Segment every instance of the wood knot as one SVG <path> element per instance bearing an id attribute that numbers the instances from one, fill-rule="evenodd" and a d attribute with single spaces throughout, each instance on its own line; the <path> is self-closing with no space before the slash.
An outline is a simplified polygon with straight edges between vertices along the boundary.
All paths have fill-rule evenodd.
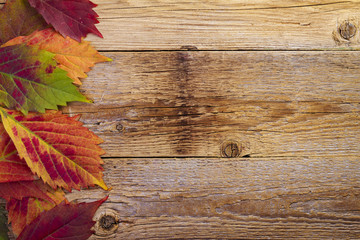
<path id="1" fill-rule="evenodd" d="M 118 224 L 118 223 L 114 217 L 109 215 L 105 215 L 100 218 L 99 223 L 100 227 L 107 231 L 111 230 L 114 226 Z"/>
<path id="2" fill-rule="evenodd" d="M 347 40 L 355 36 L 357 30 L 355 24 L 352 23 L 348 21 L 345 21 L 339 26 L 338 31 L 341 37 Z"/>
<path id="3" fill-rule="evenodd" d="M 122 132 L 124 129 L 123 125 L 121 123 L 117 123 L 116 125 L 116 129 L 118 132 Z"/>
<path id="4" fill-rule="evenodd" d="M 221 155 L 222 157 L 233 158 L 240 156 L 242 149 L 241 145 L 235 141 L 231 141 L 233 140 L 225 142 L 224 142 L 221 147 Z"/>
<path id="5" fill-rule="evenodd" d="M 96 223 L 94 227 L 95 229 L 95 234 L 98 236 L 105 237 L 107 238 L 111 235 L 115 234 L 119 226 L 120 221 L 117 215 L 117 212 L 111 209 L 106 209 L 105 211 L 100 213 L 95 217 Z"/>

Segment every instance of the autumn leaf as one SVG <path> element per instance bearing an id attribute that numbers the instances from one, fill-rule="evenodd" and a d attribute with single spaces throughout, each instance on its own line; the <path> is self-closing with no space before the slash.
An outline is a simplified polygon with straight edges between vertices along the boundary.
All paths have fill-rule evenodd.
<path id="1" fill-rule="evenodd" d="M 30 169 L 53 188 L 60 187 L 67 189 L 69 192 L 73 188 L 78 189 L 98 185 L 106 190 L 108 189 L 102 179 L 102 169 L 101 165 L 103 162 L 99 156 L 105 152 L 97 145 L 103 141 L 97 136 L 82 125 L 78 120 L 79 116 L 71 117 L 55 111 L 48 111 L 44 114 L 30 114 L 26 116 L 16 111 L 10 111 L 0 108 L 1 117 L 5 128 L 16 147 L 21 158 L 24 158 Z"/>
<path id="2" fill-rule="evenodd" d="M 74 0 L 70 1 L 66 0 L 29 0 L 30 5 L 39 11 L 38 12 L 42 15 L 46 22 L 50 24 L 61 34 L 65 37 L 68 36 L 80 42 L 82 37 L 86 37 L 87 33 L 93 33 L 101 37 L 103 36 L 101 34 L 95 26 L 95 24 L 99 22 L 97 19 L 98 15 L 96 13 L 93 9 L 97 5 L 88 0 Z"/>
<path id="3" fill-rule="evenodd" d="M 60 189 L 54 190 L 42 182 L 37 183 L 39 193 L 41 192 L 46 197 L 24 197 L 19 200 L 18 198 L 11 198 L 7 203 L 6 207 L 8 211 L 8 222 L 11 223 L 12 231 L 17 235 L 19 235 L 25 226 L 29 224 L 44 211 L 48 211 L 65 200 L 65 196 L 64 192 Z"/>
<path id="4" fill-rule="evenodd" d="M 18 37 L 11 40 L 2 46 L 9 46 L 24 43 L 28 45 L 35 46 L 52 53 L 56 55 L 54 58 L 59 64 L 59 68 L 60 68 L 68 72 L 68 76 L 73 79 L 75 84 L 81 85 L 79 78 L 86 78 L 87 76 L 85 73 L 91 70 L 95 63 L 111 61 L 111 59 L 101 55 L 91 46 L 89 42 L 82 40 L 80 43 L 68 37 L 65 38 L 56 32 L 51 28 L 40 31 L 35 31 L 32 35 Z"/>
<path id="5" fill-rule="evenodd" d="M 0 48 L 0 102 L 9 108 L 15 108 L 21 111 L 25 114 L 29 111 L 34 111 L 43 112 L 47 109 L 57 109 L 57 105 L 65 106 L 67 102 L 76 101 L 89 102 L 84 96 L 79 93 L 76 87 L 72 84 L 72 80 L 66 76 L 66 71 L 56 67 L 57 64 L 52 53 L 21 44 L 7 47 Z"/>
<path id="6" fill-rule="evenodd" d="M 33 180 L 38 179 L 31 171 L 24 160 L 20 158 L 14 144 L 1 123 L 0 124 L 0 196 L 2 196 L 2 190 L 1 183 L 10 182 L 24 181 L 29 180 Z M 14 190 L 11 186 L 9 190 Z"/>
<path id="7" fill-rule="evenodd" d="M 27 0 L 8 0 L 5 5 L 0 11 L 0 45 L 16 37 L 21 36 L 27 35 L 31 34 L 34 30 L 40 30 L 44 29 L 48 27 L 48 25 L 43 18 L 35 9 L 31 7 Z"/>
<path id="8" fill-rule="evenodd" d="M 5 209 L 2 207 L 0 207 L 0 240 L 8 240 L 8 234 L 9 230 L 7 225 L 7 221 Z"/>
<path id="9" fill-rule="evenodd" d="M 17 239 L 18 240 L 60 239 L 75 240 L 84 240 L 89 238 L 93 234 L 92 227 L 95 223 L 92 219 L 96 211 L 103 202 L 107 200 L 107 196 L 105 198 L 98 201 L 87 203 L 81 203 L 77 204 L 73 203 L 68 204 L 63 202 L 55 207 L 48 211 L 44 212 L 31 223 L 25 227 L 23 231 Z"/>
<path id="10" fill-rule="evenodd" d="M 34 181 L 23 181 L 4 183 L 0 183 L 0 197 L 6 199 L 4 200 L 10 201 L 10 199 L 16 199 L 20 200 L 26 197 L 40 198 L 46 200 L 50 201 L 52 199 L 47 196 L 47 189 L 46 184 L 44 184 L 42 180 L 36 180 Z"/>

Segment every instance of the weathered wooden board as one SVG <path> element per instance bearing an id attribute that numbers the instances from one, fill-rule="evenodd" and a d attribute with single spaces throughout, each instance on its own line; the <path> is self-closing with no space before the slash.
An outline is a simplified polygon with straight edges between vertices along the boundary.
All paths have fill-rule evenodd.
<path id="1" fill-rule="evenodd" d="M 85 94 L 94 100 L 94 104 L 73 104 L 63 110 L 67 113 L 81 113 L 85 125 L 105 140 L 103 146 L 109 157 L 190 156 L 221 156 L 221 146 L 231 140 L 238 142 L 241 156 L 249 154 L 256 157 L 277 156 L 330 156 L 334 155 L 359 156 L 360 152 L 360 114 L 360 52 L 252 52 L 228 52 L 169 52 L 147 53 L 114 53 L 106 55 L 114 59 L 112 63 L 98 64 L 81 87 Z"/>
<path id="2" fill-rule="evenodd" d="M 245 0 L 218 0 L 214 1 L 202 0 L 186 0 L 182 1 L 170 0 L 159 0 L 155 1 L 139 0 L 135 1 L 131 0 L 94 0 L 98 5 L 96 10 L 100 16 L 99 30 L 103 33 L 105 40 L 94 37 L 89 37 L 98 49 L 105 50 L 159 50 L 168 49 L 175 50 L 191 48 L 196 48 L 201 50 L 274 49 L 334 49 L 346 47 L 360 47 L 359 31 L 351 38 L 345 39 L 339 35 L 339 26 L 348 21 L 355 26 L 359 26 L 360 1 L 356 0 L 345 1 L 333 0 L 322 1 L 316 0 L 278 0 L 274 1 L 262 0 L 251 1 Z"/>
<path id="3" fill-rule="evenodd" d="M 360 177 L 358 157 L 333 157 L 309 158 L 305 157 L 293 158 L 252 158 L 245 161 L 238 159 L 138 159 L 105 159 L 105 180 L 113 187 L 109 199 L 98 212 L 97 218 L 107 215 L 112 216 L 120 222 L 119 226 L 109 224 L 107 230 L 97 226 L 97 234 L 104 234 L 105 239 L 112 237 L 118 239 L 264 239 L 360 239 Z M 93 190 L 70 193 L 69 199 L 91 200 L 100 198 L 108 194 L 102 190 Z"/>
<path id="4" fill-rule="evenodd" d="M 97 234 L 93 239 L 360 239 L 360 159 L 360 51 L 337 51 L 360 49 L 360 1 L 312 0 L 267 1 L 221 0 L 208 1 L 140 0 L 95 0 L 101 23 L 97 25 L 105 38 L 88 37 L 102 53 L 114 59 L 112 63 L 98 64 L 84 81 L 80 91 L 93 100 L 94 104 L 75 103 L 63 109 L 68 114 L 82 114 L 81 121 L 106 141 L 101 146 L 108 152 L 104 155 L 105 181 L 114 189 L 109 192 L 96 189 L 70 193 L 67 198 L 90 201 L 110 194 L 109 200 L 102 206 L 96 217 L 105 221 L 96 225 Z"/>
<path id="5" fill-rule="evenodd" d="M 277 0 L 273 1 L 261 0 L 248 1 L 244 0 L 218 0 L 214 1 L 200 0 L 187 0 L 183 1 L 167 0 L 148 1 L 144 0 L 133 1 L 129 0 L 93 0 L 98 6 L 95 11 L 100 15 L 98 27 L 104 36 L 104 40 L 94 36 L 87 37 L 100 50 L 136 50 L 176 50 L 183 49 L 220 50 L 259 49 L 263 50 L 296 49 L 308 50 L 321 49 L 348 49 L 360 47 L 360 34 L 357 28 L 360 24 L 360 2 L 356 0 L 341 1 L 337 0 Z M 0 6 L 7 0 L 0 0 Z"/>

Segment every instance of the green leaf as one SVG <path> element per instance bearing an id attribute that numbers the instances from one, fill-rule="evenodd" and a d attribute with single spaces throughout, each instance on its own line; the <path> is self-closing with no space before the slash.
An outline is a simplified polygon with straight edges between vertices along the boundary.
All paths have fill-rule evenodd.
<path id="1" fill-rule="evenodd" d="M 0 240 L 8 240 L 8 234 L 9 230 L 7 225 L 6 210 L 2 207 L 0 207 Z"/>
<path id="2" fill-rule="evenodd" d="M 34 47 L 27 46 L 23 44 L 0 48 L 0 103 L 11 109 L 17 109 L 26 114 L 30 111 L 45 112 L 45 109 L 58 109 L 57 105 L 66 106 L 67 102 L 76 101 L 89 102 L 78 90 L 76 86 L 72 84 L 72 80 L 67 76 L 67 72 L 57 67 L 57 62 L 53 59 L 55 55 L 44 50 L 40 50 Z"/>

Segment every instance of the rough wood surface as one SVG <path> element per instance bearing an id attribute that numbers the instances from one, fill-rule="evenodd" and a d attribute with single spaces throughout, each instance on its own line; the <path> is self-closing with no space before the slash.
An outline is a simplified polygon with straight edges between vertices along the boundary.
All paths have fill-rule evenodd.
<path id="1" fill-rule="evenodd" d="M 105 41 L 96 37 L 89 37 L 98 49 L 105 50 L 162 50 L 167 49 L 176 50 L 189 48 L 203 50 L 272 49 L 334 49 L 348 47 L 360 47 L 359 31 L 350 39 L 343 39 L 338 33 L 340 25 L 348 21 L 357 26 L 359 25 L 360 2 L 356 0 L 349 1 L 329 0 L 278 0 L 274 1 L 262 0 L 251 1 L 245 0 L 218 0 L 214 1 L 202 0 L 187 0 L 183 1 L 167 0 L 148 1 L 144 0 L 125 0 L 121 1 L 115 0 L 94 0 L 98 5 L 96 10 L 100 16 L 99 30 L 103 33 Z"/>
<path id="2" fill-rule="evenodd" d="M 98 64 L 84 81 L 80 91 L 93 100 L 94 104 L 75 103 L 63 109 L 68 114 L 82 114 L 81 121 L 106 141 L 101 146 L 108 152 L 104 155 L 105 181 L 113 188 L 109 193 L 96 188 L 68 194 L 69 200 L 91 201 L 109 194 L 109 199 L 97 213 L 94 239 L 360 239 L 360 93 L 360 51 L 356 51 L 360 46 L 359 16 L 360 4 L 359 0 L 341 1 L 331 0 L 247 1 L 243 0 L 185 1 L 161 0 L 152 1 L 138 0 L 95 0 L 101 23 L 97 25 L 105 38 L 88 37 L 102 53 L 114 59 L 111 63 Z"/>
<path id="3" fill-rule="evenodd" d="M 232 139 L 239 144 L 240 154 L 260 157 L 275 156 L 330 156 L 334 155 L 359 156 L 360 130 L 359 126 L 360 96 L 360 63 L 359 52 L 226 52 L 170 52 L 148 53 L 119 53 L 105 54 L 115 60 L 111 63 L 99 64 L 90 74 L 81 88 L 86 96 L 94 100 L 94 104 L 72 104 L 63 111 L 70 114 L 81 113 L 85 125 L 105 140 L 103 145 L 108 157 L 210 156 L 215 157 L 221 156 L 221 146 Z"/>
<path id="4" fill-rule="evenodd" d="M 253 158 L 244 160 L 236 159 L 133 159 L 106 159 L 105 179 L 113 187 L 109 199 L 98 212 L 97 219 L 104 215 L 113 216 L 117 221 L 106 231 L 97 225 L 97 233 L 106 234 L 103 238 L 128 239 L 360 239 L 360 187 L 359 157 L 333 157 L 309 158 L 305 157 L 291 158 Z M 93 200 L 103 197 L 106 193 L 100 190 L 88 190 L 68 195 L 69 199 Z M 103 239 L 100 235 L 91 239 Z"/>

